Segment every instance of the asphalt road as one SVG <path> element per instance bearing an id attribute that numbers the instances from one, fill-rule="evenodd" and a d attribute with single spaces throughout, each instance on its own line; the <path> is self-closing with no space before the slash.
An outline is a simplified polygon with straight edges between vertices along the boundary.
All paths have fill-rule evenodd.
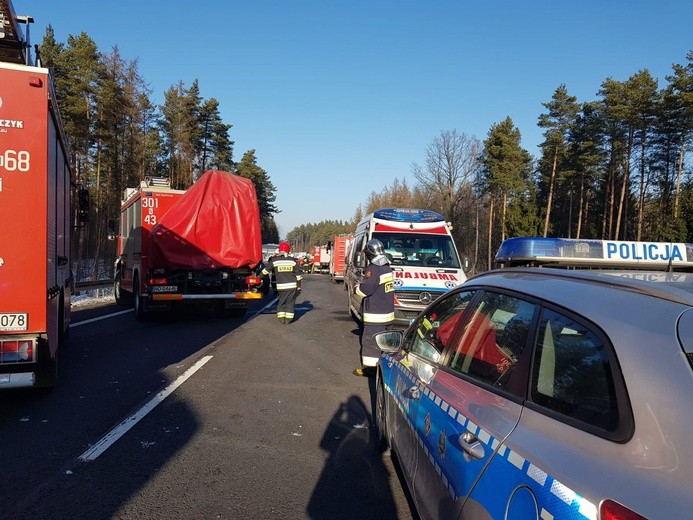
<path id="1" fill-rule="evenodd" d="M 204 312 L 186 312 L 136 323 L 133 314 L 111 304 L 74 311 L 70 345 L 60 360 L 60 385 L 48 395 L 16 391 L 0 393 L 0 457 L 1 463 L 0 512 L 1 519 L 261 519 L 268 518 L 353 519 L 412 519 L 412 513 L 393 461 L 377 449 L 373 419 L 374 380 L 351 375 L 358 362 L 358 330 L 348 314 L 343 284 L 332 284 L 327 275 L 307 275 L 297 305 L 297 320 L 288 326 L 278 323 L 272 305 L 273 293 L 252 307 L 245 319 L 220 319 Z"/>

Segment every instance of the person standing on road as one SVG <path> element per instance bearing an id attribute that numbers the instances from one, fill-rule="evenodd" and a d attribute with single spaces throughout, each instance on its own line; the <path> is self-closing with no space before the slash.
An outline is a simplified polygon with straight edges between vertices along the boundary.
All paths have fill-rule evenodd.
<path id="1" fill-rule="evenodd" d="M 362 280 L 354 289 L 355 293 L 363 298 L 362 303 L 362 318 L 363 324 L 360 339 L 360 352 L 361 366 L 352 372 L 356 375 L 362 376 L 372 375 L 380 357 L 380 351 L 376 345 L 373 337 L 376 333 L 390 329 L 394 319 L 394 277 L 382 243 L 376 239 L 370 239 L 365 246 L 365 253 L 370 263 L 364 270 Z"/>
<path id="2" fill-rule="evenodd" d="M 289 256 L 290 246 L 288 242 L 281 242 L 279 245 L 279 254 L 270 257 L 261 273 L 267 277 L 273 271 L 276 284 L 276 290 L 278 294 L 277 313 L 277 317 L 281 323 L 286 324 L 291 323 L 294 318 L 295 304 L 298 294 L 301 289 L 302 271 L 296 259 Z"/>

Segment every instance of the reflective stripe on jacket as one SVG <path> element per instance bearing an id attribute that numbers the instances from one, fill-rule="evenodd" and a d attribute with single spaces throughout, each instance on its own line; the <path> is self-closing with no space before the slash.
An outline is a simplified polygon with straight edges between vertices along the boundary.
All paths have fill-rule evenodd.
<path id="1" fill-rule="evenodd" d="M 266 265 L 263 269 L 262 274 L 267 275 L 273 272 L 276 283 L 276 288 L 278 291 L 298 288 L 302 279 L 300 266 L 295 258 L 283 255 L 275 255 L 268 260 Z"/>
<path id="2" fill-rule="evenodd" d="M 364 278 L 355 289 L 355 293 L 363 297 L 363 322 L 366 324 L 388 324 L 394 322 L 394 278 L 390 265 L 378 266 L 371 264 L 364 271 Z"/>

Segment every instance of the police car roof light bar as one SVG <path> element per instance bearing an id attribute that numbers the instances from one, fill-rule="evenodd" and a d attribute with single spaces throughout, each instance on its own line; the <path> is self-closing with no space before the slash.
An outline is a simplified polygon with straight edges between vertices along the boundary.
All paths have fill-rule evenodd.
<path id="1" fill-rule="evenodd" d="M 625 268 L 665 270 L 693 270 L 693 244 L 679 243 L 568 239 L 562 238 L 522 237 L 507 239 L 502 243 L 495 257 L 496 264 L 501 267 L 524 266 L 550 266 L 568 268 L 605 268 L 610 269 Z"/>

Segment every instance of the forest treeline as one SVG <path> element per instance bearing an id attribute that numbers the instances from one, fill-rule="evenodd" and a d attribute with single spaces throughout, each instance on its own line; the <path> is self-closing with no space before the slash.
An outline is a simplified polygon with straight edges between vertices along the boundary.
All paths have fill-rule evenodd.
<path id="1" fill-rule="evenodd" d="M 182 81 L 165 91 L 163 104 L 157 107 L 152 101 L 152 93 L 139 73 L 137 61 L 124 60 L 116 46 L 108 53 L 100 52 L 92 38 L 83 32 L 77 36 L 68 36 L 66 43 L 56 42 L 53 27 L 49 26 L 37 52 L 41 65 L 53 69 L 56 94 L 65 132 L 68 136 L 74 183 L 89 191 L 90 207 L 89 220 L 81 231 L 75 234 L 73 247 L 77 280 L 85 276 L 80 271 L 85 264 L 101 266 L 112 265 L 117 252 L 115 241 L 109 239 L 109 222 L 119 219 L 121 198 L 125 189 L 138 186 L 145 177 L 168 177 L 173 188 L 186 189 L 204 172 L 211 169 L 228 171 L 250 179 L 256 188 L 260 212 L 263 240 L 276 243 L 280 236 L 273 216 L 280 210 L 275 206 L 276 190 L 267 172 L 258 164 L 255 150 L 246 150 L 239 161 L 234 160 L 234 143 L 228 134 L 232 126 L 222 120 L 217 99 L 202 99 L 197 79 L 187 88 Z M 93 277 L 105 274 L 92 272 Z"/>
<path id="2" fill-rule="evenodd" d="M 693 50 L 681 64 L 673 64 L 662 85 L 645 68 L 622 81 L 609 77 L 595 87 L 595 100 L 578 100 L 564 84 L 558 85 L 537 121 L 544 138 L 537 158 L 521 147 L 521 133 L 510 116 L 492 125 L 483 141 L 458 130 L 444 130 L 427 145 L 424 164 L 412 164 L 413 184 L 397 178 L 368 196 L 349 222 L 325 220 L 301 225 L 285 235 L 297 251 L 328 242 L 335 234 L 351 233 L 360 218 L 378 207 L 405 206 L 439 210 L 453 225 L 453 234 L 461 253 L 469 257 L 476 270 L 490 269 L 495 250 L 504 238 L 512 236 L 557 236 L 579 238 L 693 242 L 693 188 L 690 163 L 693 135 Z M 187 86 L 182 81 L 165 91 L 163 105 L 155 105 L 145 79 L 140 76 L 137 60 L 124 60 L 116 46 L 104 54 L 85 32 L 58 43 L 50 25 L 39 47 L 42 65 L 54 69 L 56 95 L 70 143 L 75 181 L 90 191 L 91 217 L 84 232 L 77 234 L 79 257 L 110 263 L 115 256 L 115 243 L 108 240 L 108 220 L 118 219 L 122 190 L 138 185 L 145 176 L 167 176 L 175 188 L 187 188 L 208 168 L 230 171 L 253 180 L 260 204 L 263 241 L 275 243 L 280 239 L 274 217 L 280 210 L 270 175 L 259 165 L 255 150 L 246 150 L 239 161 L 235 161 L 229 123 L 222 120 L 217 99 L 203 99 L 197 79 Z"/>
<path id="3" fill-rule="evenodd" d="M 455 130 L 443 130 L 427 147 L 424 165 L 412 165 L 414 185 L 399 179 L 371 194 L 344 229 L 352 232 L 361 217 L 379 207 L 418 207 L 440 211 L 453 226 L 453 234 L 461 254 L 469 257 L 475 271 L 491 269 L 495 252 L 504 238 L 516 236 L 548 236 L 593 239 L 693 242 L 693 189 L 691 163 L 693 132 L 693 54 L 691 50 L 683 64 L 674 64 L 663 86 L 646 70 L 638 71 L 624 81 L 606 78 L 598 88 L 596 100 L 579 101 L 564 84 L 557 86 L 551 99 L 543 104 L 545 111 L 538 115 L 538 126 L 544 131 L 539 157 L 534 157 L 521 146 L 521 133 L 510 117 L 492 125 L 483 141 Z M 318 239 L 324 239 L 323 227 L 331 228 L 340 222 L 327 222 L 322 225 L 304 225 L 289 233 L 289 239 L 301 243 L 310 232 Z"/>

